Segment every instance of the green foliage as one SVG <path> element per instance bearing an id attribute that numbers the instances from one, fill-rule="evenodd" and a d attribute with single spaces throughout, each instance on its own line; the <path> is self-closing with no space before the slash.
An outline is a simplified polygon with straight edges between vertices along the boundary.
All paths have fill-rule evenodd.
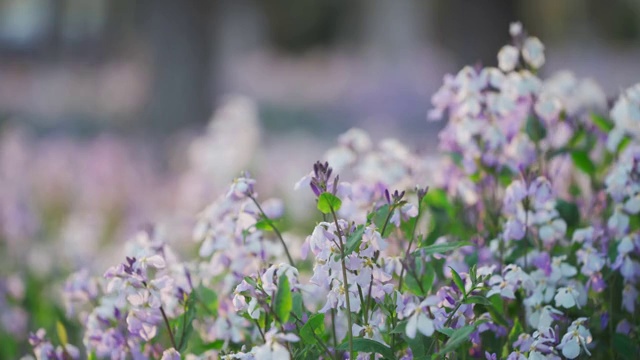
<path id="1" fill-rule="evenodd" d="M 574 203 L 565 201 L 560 199 L 556 200 L 556 209 L 561 217 L 566 223 L 568 228 L 572 228 L 574 229 L 578 227 L 580 223 L 580 214 L 578 206 Z"/>
<path id="2" fill-rule="evenodd" d="M 413 271 L 408 271 L 405 275 L 404 283 L 409 290 L 414 294 L 418 296 L 426 296 L 429 292 L 434 283 L 435 277 L 435 270 L 432 264 L 427 262 L 420 262 L 416 270 L 415 275 Z"/>
<path id="3" fill-rule="evenodd" d="M 318 197 L 317 208 L 319 210 L 324 214 L 330 214 L 333 212 L 337 212 L 340 208 L 342 203 L 341 199 L 334 195 L 328 192 L 324 192 Z"/>
<path id="4" fill-rule="evenodd" d="M 571 152 L 571 157 L 575 166 L 580 170 L 589 175 L 592 176 L 596 173 L 596 168 L 593 162 L 589 157 L 588 151 L 579 150 L 575 150 Z"/>
<path id="5" fill-rule="evenodd" d="M 457 249 L 461 247 L 468 246 L 473 246 L 473 244 L 469 242 L 465 241 L 460 241 L 456 242 L 452 242 L 439 244 L 421 247 L 417 250 L 413 252 L 413 256 L 427 256 L 435 254 L 440 254 Z"/>
<path id="6" fill-rule="evenodd" d="M 292 311 L 295 316 L 299 319 L 303 317 L 304 309 L 302 296 L 300 292 L 297 292 L 292 294 Z"/>
<path id="7" fill-rule="evenodd" d="M 605 133 L 606 133 L 610 132 L 614 127 L 614 123 L 602 116 L 594 113 L 591 114 L 591 119 L 598 129 Z"/>
<path id="8" fill-rule="evenodd" d="M 361 243 L 363 234 L 365 230 L 364 225 L 360 225 L 347 237 L 346 248 L 343 254 L 346 256 L 352 253 L 358 249 Z"/>
<path id="9" fill-rule="evenodd" d="M 293 301 L 289 281 L 287 275 L 281 275 L 279 278 L 279 282 L 275 300 L 275 311 L 281 324 L 283 324 L 287 322 L 290 316 L 290 314 L 293 308 Z"/>
<path id="10" fill-rule="evenodd" d="M 623 334 L 615 333 L 612 340 L 615 353 L 625 359 L 637 359 L 638 354 L 640 350 L 638 347 L 637 341 L 634 341 L 627 336 Z"/>
<path id="11" fill-rule="evenodd" d="M 321 338 L 325 331 L 324 326 L 324 322 L 325 314 L 319 313 L 311 316 L 308 320 L 301 328 L 299 333 L 301 339 L 303 343 L 308 344 L 316 344 L 317 342 L 316 337 Z"/>
<path id="12" fill-rule="evenodd" d="M 454 330 L 442 349 L 438 353 L 433 355 L 432 359 L 436 359 L 442 356 L 451 351 L 455 350 L 468 341 L 469 337 L 475 329 L 475 325 L 467 325 L 460 328 Z"/>
<path id="13" fill-rule="evenodd" d="M 196 317 L 196 294 L 192 293 L 185 299 L 184 308 L 184 312 L 182 316 L 176 320 L 176 324 L 174 334 L 177 343 L 179 348 L 177 350 L 181 352 L 187 347 L 190 338 L 193 331 L 193 322 Z"/>
<path id="14" fill-rule="evenodd" d="M 466 293 L 463 280 L 462 279 L 458 273 L 451 267 L 448 268 L 450 268 L 452 277 L 454 282 L 460 291 L 462 292 L 463 296 L 466 296 Z"/>
<path id="15" fill-rule="evenodd" d="M 386 359 L 395 359 L 394 353 L 389 347 L 374 340 L 363 338 L 353 338 L 353 345 L 354 351 L 359 352 L 376 353 L 382 355 Z M 338 346 L 338 349 L 344 351 L 349 349 L 349 345 L 348 342 L 344 342 Z"/>
<path id="16" fill-rule="evenodd" d="M 526 125 L 526 132 L 530 139 L 535 142 L 538 142 L 546 137 L 547 131 L 543 123 L 538 118 L 534 116 L 530 116 L 527 120 Z"/>

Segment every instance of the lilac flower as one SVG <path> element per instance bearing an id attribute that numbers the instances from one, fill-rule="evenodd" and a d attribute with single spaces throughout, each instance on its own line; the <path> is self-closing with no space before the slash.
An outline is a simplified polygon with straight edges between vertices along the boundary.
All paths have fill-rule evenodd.
<path id="1" fill-rule="evenodd" d="M 414 339 L 418 331 L 426 336 L 431 336 L 435 330 L 435 325 L 433 315 L 434 313 L 438 313 L 436 305 L 440 300 L 434 296 L 430 296 L 418 304 L 410 303 L 404 307 L 402 315 L 409 318 L 406 328 L 406 335 L 410 338 Z"/>
<path id="2" fill-rule="evenodd" d="M 587 318 L 581 318 L 574 321 L 568 329 L 566 334 L 563 337 L 561 342 L 557 347 L 562 350 L 562 354 L 569 359 L 574 359 L 583 351 L 588 355 L 592 355 L 587 348 L 587 345 L 591 343 L 592 339 L 590 331 L 583 325 Z"/>
<path id="3" fill-rule="evenodd" d="M 161 360 L 181 360 L 181 356 L 180 353 L 173 348 L 169 348 L 171 349 L 168 349 L 163 352 Z"/>

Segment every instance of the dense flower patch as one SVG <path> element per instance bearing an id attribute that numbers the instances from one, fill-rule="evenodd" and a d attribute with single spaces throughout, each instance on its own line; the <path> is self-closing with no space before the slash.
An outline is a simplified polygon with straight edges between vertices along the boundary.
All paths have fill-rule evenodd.
<path id="1" fill-rule="evenodd" d="M 638 352 L 638 283 L 640 275 L 640 84 L 625 90 L 610 106 L 597 85 L 565 73 L 543 81 L 536 74 L 545 61 L 544 45 L 515 24 L 509 28 L 513 41 L 498 52 L 498 68 L 467 67 L 448 77 L 433 98 L 432 119 L 448 119 L 439 137 L 440 158 L 429 160 L 408 150 L 399 140 L 385 140 L 375 145 L 365 132 L 354 128 L 340 137 L 337 145 L 294 186 L 297 192 L 313 192 L 318 213 L 315 227 L 297 226 L 308 235 L 302 243 L 283 235 L 285 209 L 282 200 L 261 198 L 249 173 L 235 179 L 228 190 L 200 213 L 192 236 L 200 249 L 194 259 L 180 259 L 154 228 L 141 232 L 127 244 L 127 257 L 98 277 L 82 270 L 68 278 L 63 293 L 69 316 L 83 324 L 82 346 L 71 345 L 61 322 L 58 327 L 55 346 L 42 328 L 29 337 L 37 359 L 75 359 L 81 357 L 115 359 L 288 359 L 372 359 L 478 358 L 495 359 L 574 359 L 580 357 L 636 357 Z"/>

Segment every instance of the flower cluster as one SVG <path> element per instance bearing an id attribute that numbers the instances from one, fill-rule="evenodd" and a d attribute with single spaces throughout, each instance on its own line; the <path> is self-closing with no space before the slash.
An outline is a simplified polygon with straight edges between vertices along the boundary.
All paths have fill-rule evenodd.
<path id="1" fill-rule="evenodd" d="M 259 200 L 259 183 L 245 172 L 198 216 L 192 235 L 198 247 L 196 259 L 181 262 L 154 230 L 143 232 L 129 243 L 124 263 L 110 267 L 102 277 L 93 277 L 84 269 L 69 278 L 63 290 L 67 312 L 83 325 L 83 347 L 80 351 L 59 334 L 60 347 L 45 339 L 44 329 L 31 336 L 36 359 L 78 358 L 81 351 L 93 358 L 125 359 L 289 359 L 293 358 L 352 359 L 417 359 L 426 357 L 528 360 L 610 356 L 612 352 L 636 356 L 639 331 L 637 300 L 640 271 L 640 146 L 636 124 L 640 113 L 638 86 L 626 90 L 607 115 L 607 103 L 597 85 L 565 73 L 543 80 L 536 75 L 545 62 L 544 46 L 517 23 L 511 26 L 512 43 L 499 50 L 497 67 L 467 67 L 445 78 L 443 87 L 434 95 L 432 117 L 449 119 L 440 136 L 441 160 L 414 153 L 397 140 L 382 140 L 377 147 L 363 130 L 351 129 L 294 187 L 309 191 L 315 201 L 316 223 L 292 225 L 280 199 Z M 308 234 L 299 240 L 293 232 Z"/>

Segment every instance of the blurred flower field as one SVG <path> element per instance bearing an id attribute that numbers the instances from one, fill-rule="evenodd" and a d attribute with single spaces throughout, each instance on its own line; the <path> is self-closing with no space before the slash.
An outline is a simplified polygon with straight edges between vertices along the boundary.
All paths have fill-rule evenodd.
<path id="1" fill-rule="evenodd" d="M 2 128 L 0 142 L 0 359 L 402 359 L 516 359 L 637 358 L 640 330 L 638 286 L 640 279 L 640 82 L 609 99 L 594 80 L 578 78 L 567 70 L 542 79 L 538 75 L 546 60 L 544 43 L 515 23 L 508 30 L 512 41 L 497 52 L 498 67 L 467 66 L 455 74 L 445 74 L 441 88 L 432 96 L 428 121 L 443 121 L 436 152 L 416 151 L 402 139 L 374 139 L 365 129 L 353 128 L 336 138 L 328 150 L 314 138 L 278 138 L 265 141 L 257 105 L 245 96 L 230 96 L 217 108 L 205 132 L 181 137 L 162 162 L 156 154 L 158 146 L 107 135 L 84 141 L 64 136 L 39 138 L 18 127 Z"/>

